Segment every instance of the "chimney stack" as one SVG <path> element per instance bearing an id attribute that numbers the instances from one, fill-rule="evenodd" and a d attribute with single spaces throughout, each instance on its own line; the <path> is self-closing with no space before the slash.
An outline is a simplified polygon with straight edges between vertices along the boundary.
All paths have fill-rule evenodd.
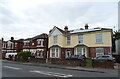
<path id="1" fill-rule="evenodd" d="M 2 41 L 4 41 L 4 38 L 2 38 Z"/>
<path id="2" fill-rule="evenodd" d="M 88 29 L 89 26 L 87 25 L 89 24 L 85 24 L 85 29 Z"/>
<path id="3" fill-rule="evenodd" d="M 11 37 L 11 40 L 14 40 L 14 37 Z"/>
<path id="4" fill-rule="evenodd" d="M 68 30 L 68 26 L 64 26 L 66 27 L 64 29 L 66 33 Z"/>

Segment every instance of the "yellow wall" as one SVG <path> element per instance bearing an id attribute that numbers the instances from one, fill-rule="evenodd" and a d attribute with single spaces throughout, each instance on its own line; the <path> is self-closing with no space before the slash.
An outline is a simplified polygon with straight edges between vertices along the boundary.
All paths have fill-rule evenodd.
<path id="1" fill-rule="evenodd" d="M 98 32 L 84 33 L 83 36 L 83 44 L 87 45 L 89 47 L 98 47 L 103 46 L 107 47 L 108 46 L 112 46 L 112 44 L 111 40 L 112 42 L 111 37 L 111 32 L 110 31 L 108 32 Z M 78 43 L 78 34 L 72 34 L 71 37 L 71 44 L 69 45 L 67 45 L 67 41 L 65 35 L 61 34 L 59 35 L 58 36 L 58 45 L 62 47 L 66 47 L 67 49 L 67 47 L 71 48 L 77 45 Z M 103 43 L 101 44 L 96 44 L 96 34 L 103 34 Z M 49 47 L 53 45 L 53 36 L 50 36 L 49 39 Z"/>
<path id="2" fill-rule="evenodd" d="M 85 44 L 89 47 L 98 47 L 103 46 L 107 47 L 108 46 L 112 46 L 111 33 L 112 32 L 97 32 L 93 33 L 95 32 L 92 33 L 84 34 L 84 38 L 83 36 L 84 40 L 84 44 Z M 97 44 L 96 41 L 96 34 L 103 34 L 103 40 L 102 38 L 103 42 L 102 44 Z"/>

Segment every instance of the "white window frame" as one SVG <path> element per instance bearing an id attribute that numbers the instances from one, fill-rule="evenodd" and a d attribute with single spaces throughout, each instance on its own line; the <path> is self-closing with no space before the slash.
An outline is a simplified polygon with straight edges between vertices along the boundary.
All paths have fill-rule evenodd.
<path id="1" fill-rule="evenodd" d="M 29 47 L 29 45 L 30 41 L 24 41 L 24 47 Z"/>
<path id="2" fill-rule="evenodd" d="M 59 48 L 52 48 L 51 51 L 51 58 L 59 58 Z M 54 49 L 54 53 L 53 51 Z"/>
<path id="3" fill-rule="evenodd" d="M 54 58 L 55 58 L 55 48 L 52 48 L 51 51 L 51 57 Z M 54 50 L 54 51 L 53 52 L 53 50 Z"/>
<path id="4" fill-rule="evenodd" d="M 104 48 L 96 48 L 96 57 L 103 55 L 104 55 Z"/>
<path id="5" fill-rule="evenodd" d="M 101 38 L 103 38 L 103 34 L 96 34 L 96 43 L 99 43 L 97 44 L 102 43 L 103 43 L 103 39 Z"/>
<path id="6" fill-rule="evenodd" d="M 56 35 L 57 36 L 53 36 L 53 41 L 54 45 L 57 45 L 58 43 L 58 36 Z"/>
<path id="7" fill-rule="evenodd" d="M 83 35 L 79 34 L 78 37 L 78 42 L 79 44 L 83 44 Z"/>
<path id="8" fill-rule="evenodd" d="M 67 45 L 70 45 L 71 43 L 71 36 L 69 34 L 67 37 Z"/>
<path id="9" fill-rule="evenodd" d="M 76 49 L 77 55 L 82 55 L 82 48 L 77 47 Z M 80 51 L 81 51 L 81 52 L 80 53 Z"/>
<path id="10" fill-rule="evenodd" d="M 43 46 L 44 40 L 45 39 L 37 39 L 37 47 L 43 47 L 44 45 Z"/>
<path id="11" fill-rule="evenodd" d="M 15 47 L 17 47 L 17 43 L 15 43 Z"/>
<path id="12" fill-rule="evenodd" d="M 37 49 L 37 54 L 36 58 L 43 58 L 44 49 L 39 49 L 38 51 Z"/>

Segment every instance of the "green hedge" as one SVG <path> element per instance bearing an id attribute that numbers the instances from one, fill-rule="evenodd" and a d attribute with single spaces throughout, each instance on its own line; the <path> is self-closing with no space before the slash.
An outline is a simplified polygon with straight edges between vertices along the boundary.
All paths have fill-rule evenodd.
<path id="1" fill-rule="evenodd" d="M 18 58 L 21 59 L 28 59 L 28 57 L 31 57 L 31 52 L 27 51 L 23 51 L 25 52 L 19 52 L 18 54 Z"/>
<path id="2" fill-rule="evenodd" d="M 86 67 L 92 67 L 92 58 L 86 58 Z"/>

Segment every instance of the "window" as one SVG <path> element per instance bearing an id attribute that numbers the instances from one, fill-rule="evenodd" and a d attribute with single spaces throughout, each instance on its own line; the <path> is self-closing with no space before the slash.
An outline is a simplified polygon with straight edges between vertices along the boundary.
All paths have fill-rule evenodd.
<path id="1" fill-rule="evenodd" d="M 6 48 L 6 43 L 3 43 L 2 46 L 2 48 Z"/>
<path id="2" fill-rule="evenodd" d="M 59 48 L 52 48 L 51 51 L 51 58 L 58 58 L 59 56 Z"/>
<path id="3" fill-rule="evenodd" d="M 15 43 L 15 47 L 17 47 L 17 43 Z"/>
<path id="4" fill-rule="evenodd" d="M 67 37 L 67 45 L 70 45 L 70 42 L 71 38 L 69 34 Z"/>
<path id="5" fill-rule="evenodd" d="M 7 44 L 8 49 L 9 48 L 11 48 L 11 43 L 9 41 Z"/>
<path id="6" fill-rule="evenodd" d="M 54 36 L 53 39 L 54 37 L 53 41 L 54 39 L 54 45 L 57 45 L 57 42 L 58 36 Z"/>
<path id="7" fill-rule="evenodd" d="M 83 43 L 83 35 L 78 35 L 78 43 L 81 44 Z"/>
<path id="8" fill-rule="evenodd" d="M 58 54 L 58 48 L 56 48 L 56 57 L 60 56 Z"/>
<path id="9" fill-rule="evenodd" d="M 96 43 L 102 43 L 102 34 L 96 34 Z"/>
<path id="10" fill-rule="evenodd" d="M 24 41 L 24 47 L 29 47 L 29 42 L 31 41 Z"/>
<path id="11" fill-rule="evenodd" d="M 56 49 L 52 48 L 52 57 L 55 57 L 55 50 Z"/>
<path id="12" fill-rule="evenodd" d="M 45 40 L 41 39 L 38 39 L 37 42 L 38 42 L 37 46 L 39 47 L 43 46 L 43 41 Z"/>
<path id="13" fill-rule="evenodd" d="M 96 56 L 100 56 L 104 54 L 104 48 L 96 48 Z"/>
<path id="14" fill-rule="evenodd" d="M 82 53 L 82 48 L 77 48 L 77 55 L 81 55 Z"/>
<path id="15" fill-rule="evenodd" d="M 37 50 L 37 54 L 36 58 L 43 58 L 43 50 Z"/>

